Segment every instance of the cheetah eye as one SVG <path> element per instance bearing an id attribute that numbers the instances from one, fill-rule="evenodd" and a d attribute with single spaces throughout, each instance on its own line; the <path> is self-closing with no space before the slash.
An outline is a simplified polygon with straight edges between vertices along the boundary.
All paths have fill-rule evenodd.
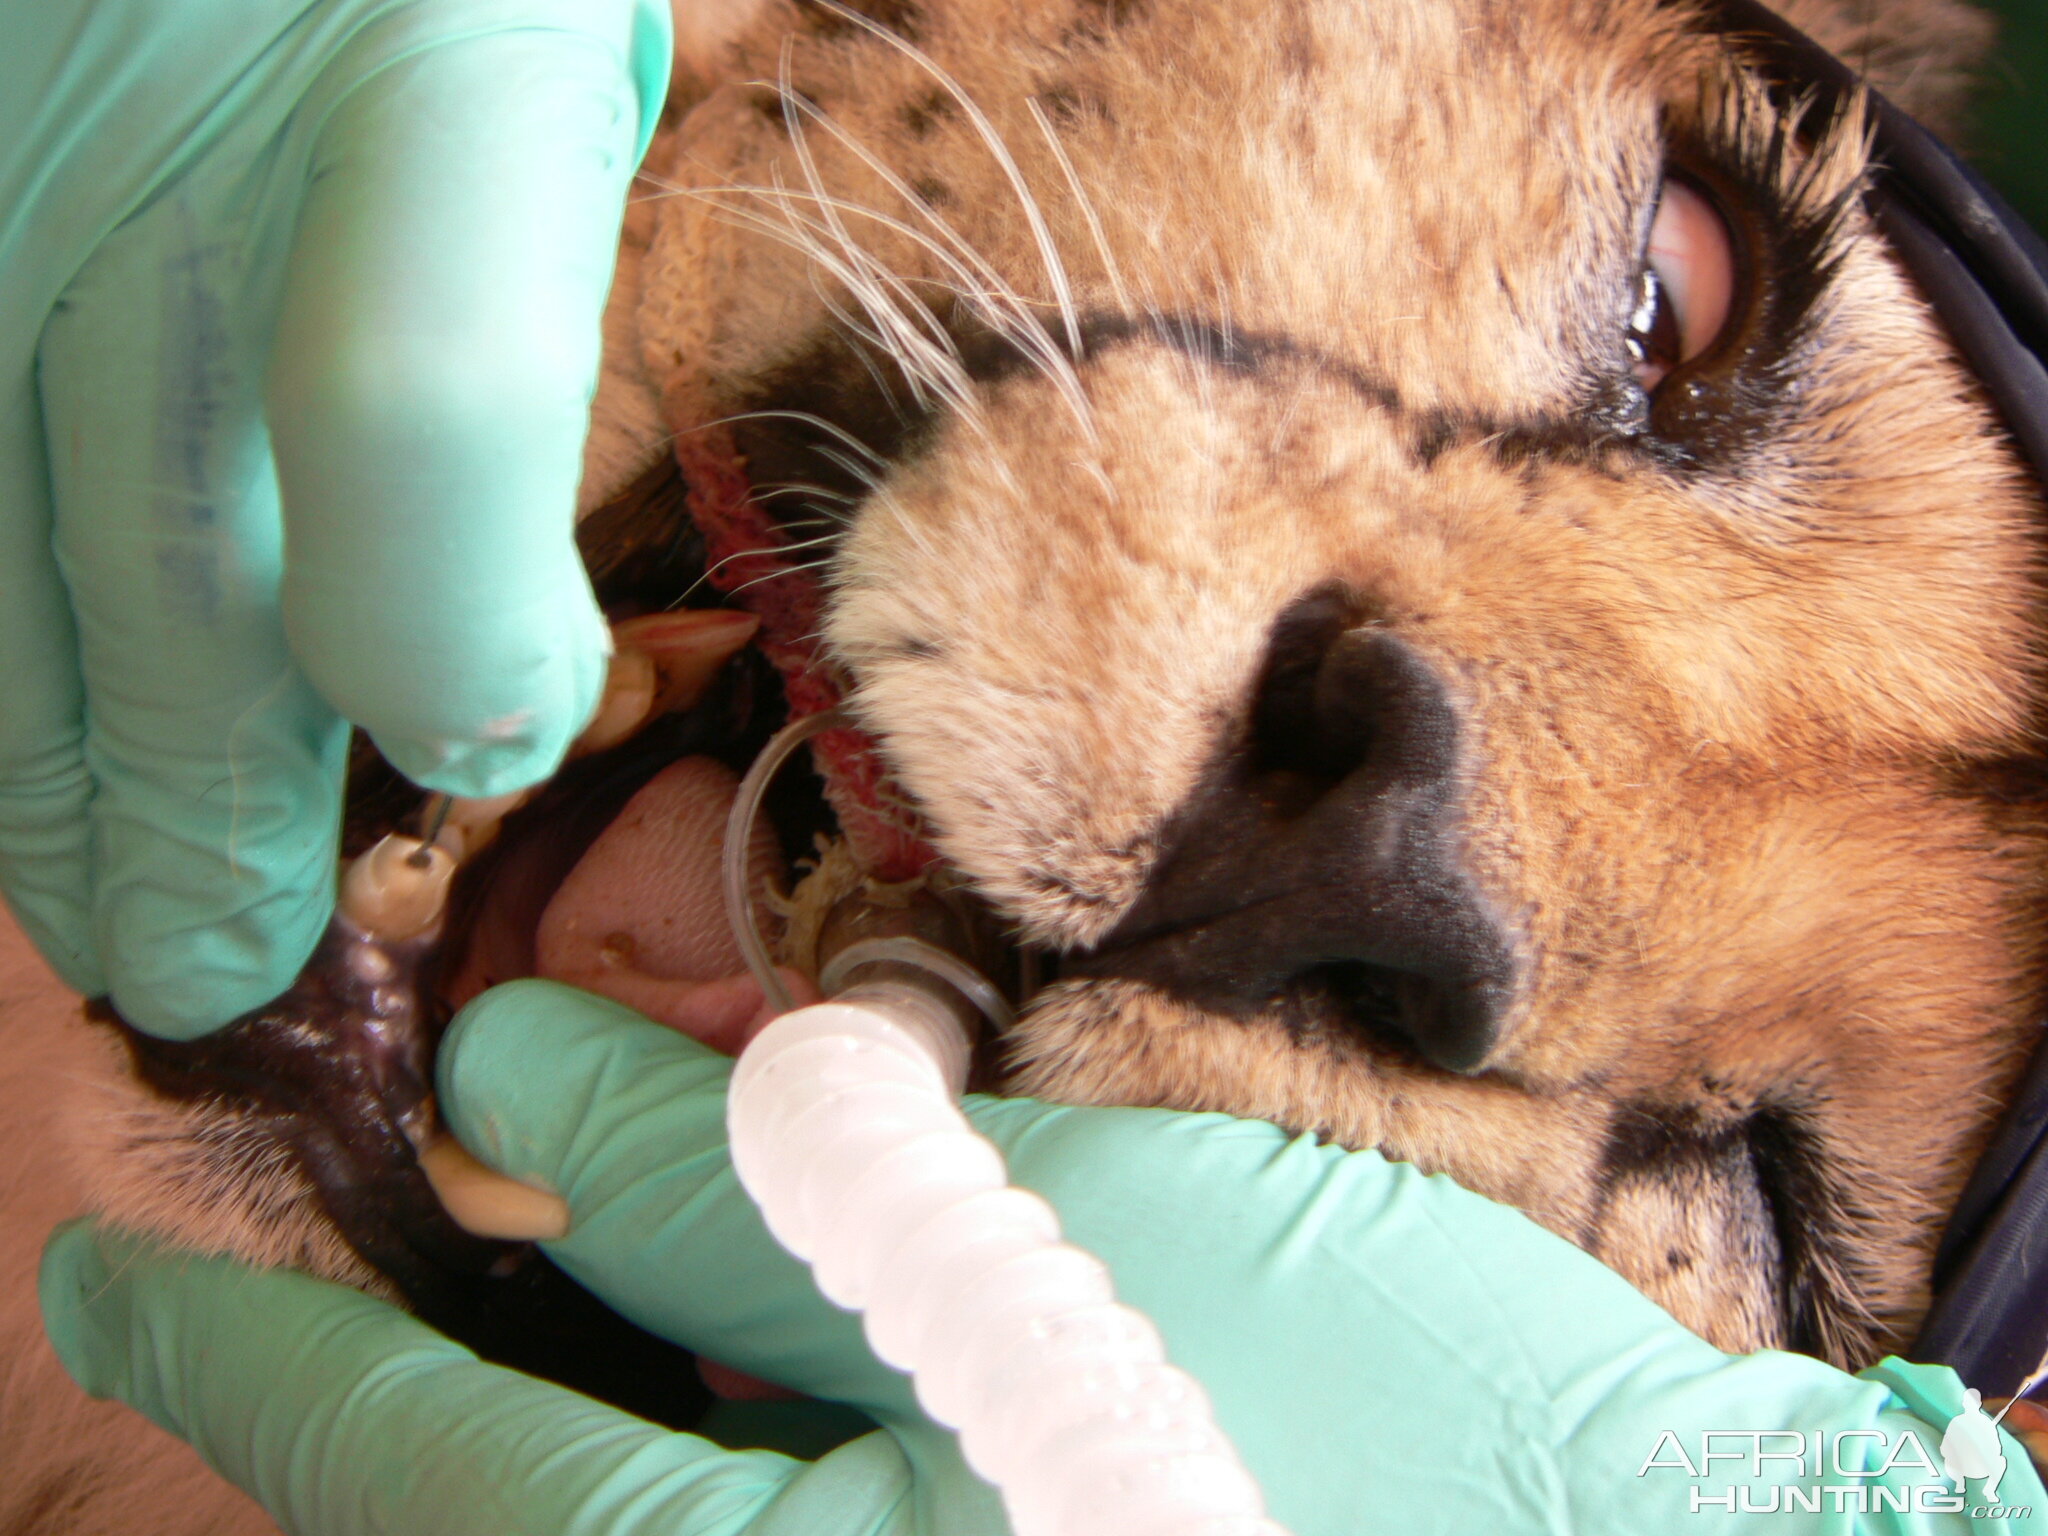
<path id="1" fill-rule="evenodd" d="M 1724 217 L 1704 194 L 1682 180 L 1667 177 L 1662 187 L 1639 280 L 1638 300 L 1626 341 L 1636 376 L 1646 390 L 1652 390 L 1673 370 L 1707 352 L 1720 337 L 1733 307 L 1737 277 L 1733 239 Z"/>

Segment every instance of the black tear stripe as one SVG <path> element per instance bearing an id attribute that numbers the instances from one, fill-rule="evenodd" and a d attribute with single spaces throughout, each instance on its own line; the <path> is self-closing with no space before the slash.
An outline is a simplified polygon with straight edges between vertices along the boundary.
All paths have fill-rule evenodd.
<path id="1" fill-rule="evenodd" d="M 1548 459 L 1613 473 L 1647 460 L 1673 470 L 1721 467 L 1769 432 L 1787 391 L 1787 371 L 1832 275 L 1835 238 L 1851 195 L 1813 207 L 1777 189 L 1774 158 L 1788 151 L 1795 117 L 1822 126 L 1836 121 L 1862 85 L 1850 70 L 1753 0 L 1713 0 L 1706 17 L 1778 91 L 1784 129 L 1756 164 L 1736 144 L 1694 144 L 1773 232 L 1758 255 L 1771 270 L 1740 368 L 1677 378 L 1653 402 L 1640 399 L 1624 376 L 1589 378 L 1579 400 L 1562 410 L 1512 420 L 1436 412 L 1413 429 L 1413 454 L 1426 466 L 1451 445 L 1484 442 L 1510 468 Z M 1878 150 L 1863 198 L 1881 229 L 1916 276 L 2042 478 L 2048 481 L 2048 247 L 1940 143 L 1874 92 L 1869 94 Z M 801 407 L 861 435 L 888 458 L 930 439 L 929 424 L 892 360 L 842 336 L 825 335 L 806 343 L 750 390 L 746 408 Z M 1289 363 L 1343 380 L 1362 397 L 1390 411 L 1401 407 L 1391 383 L 1288 336 L 1248 334 L 1199 316 L 1097 314 L 1081 317 L 1082 356 L 1137 341 L 1160 345 L 1230 373 L 1257 373 Z M 1038 366 L 1026 351 L 956 311 L 936 317 L 959 349 L 970 380 L 988 385 Z M 749 434 L 764 464 L 858 498 L 861 489 L 819 462 L 795 433 L 780 443 L 758 430 Z M 867 0 L 848 9 L 912 36 L 923 19 L 909 0 Z M 1095 26 L 1116 26 L 1143 12 L 1132 0 L 1083 0 L 1073 14 Z M 834 36 L 860 29 L 834 6 L 803 0 L 817 32 Z M 939 115 L 928 100 L 905 108 L 913 132 L 928 131 Z M 1053 85 L 1042 96 L 1056 116 L 1071 107 L 1070 92 Z M 1062 326 L 1046 326 L 1046 341 L 1064 352 L 1070 346 Z M 770 507 L 780 517 L 795 509 L 788 498 Z"/>
<path id="2" fill-rule="evenodd" d="M 914 460 L 935 441 L 945 411 L 928 396 L 921 401 L 896 359 L 835 326 L 826 326 L 763 370 L 735 397 L 727 420 L 758 499 L 775 522 L 794 538 L 830 537 L 832 521 L 848 521 L 881 473 Z M 1079 365 L 1085 390 L 1088 360 L 1131 346 L 1155 346 L 1228 376 L 1253 379 L 1290 371 L 1329 379 L 1374 411 L 1402 414 L 1403 401 L 1396 386 L 1359 366 L 1285 334 L 1252 332 L 1194 315 L 1095 312 L 1079 317 L 1077 350 L 1062 325 L 1041 322 L 1043 344 Z M 1410 456 L 1425 469 L 1456 445 L 1480 445 L 1506 468 L 1538 462 L 1564 463 L 1612 474 L 1644 459 L 1668 463 L 1669 454 L 1641 433 L 1641 407 L 1610 379 L 1591 381 L 1583 398 L 1561 412 L 1509 419 L 1438 410 L 1411 413 L 1405 429 Z M 1035 352 L 953 304 L 932 310 L 933 325 L 948 338 L 969 383 L 987 388 L 1044 372 Z"/>
<path id="3" fill-rule="evenodd" d="M 1858 1250 L 1856 1212 L 1829 1160 L 1824 1142 L 1795 1110 L 1762 1109 L 1740 1119 L 1706 1125 L 1688 1106 L 1620 1104 L 1596 1173 L 1599 1207 L 1592 1225 L 1595 1238 L 1604 1237 L 1607 1207 L 1615 1195 L 1633 1183 L 1718 1188 L 1727 1195 L 1723 1216 L 1740 1246 L 1776 1255 L 1777 1308 L 1784 1332 L 1784 1347 L 1852 1368 L 1869 1363 L 1876 1341 L 1874 1324 L 1857 1299 L 1870 1266 Z"/>
<path id="4" fill-rule="evenodd" d="M 1797 1113 L 1766 1109 L 1752 1116 L 1745 1127 L 1757 1176 L 1774 1221 L 1783 1265 L 1784 1303 L 1789 1348 L 1839 1363 L 1868 1364 L 1875 1326 L 1859 1302 L 1869 1264 L 1857 1250 L 1853 1205 L 1839 1176 L 1833 1173 L 1823 1141 Z"/>
<path id="5" fill-rule="evenodd" d="M 887 468 L 916 458 L 936 430 L 936 411 L 918 401 L 902 368 L 891 358 L 829 327 L 758 376 L 728 416 L 729 430 L 758 504 L 791 544 L 805 544 L 802 559 L 816 562 L 834 546 L 837 536 Z"/>

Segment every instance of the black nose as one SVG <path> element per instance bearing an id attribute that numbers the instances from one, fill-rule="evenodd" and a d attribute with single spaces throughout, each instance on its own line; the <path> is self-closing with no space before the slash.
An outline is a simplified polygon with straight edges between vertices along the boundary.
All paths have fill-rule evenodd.
<path id="1" fill-rule="evenodd" d="M 1458 714 L 1446 687 L 1417 649 L 1389 630 L 1358 623 L 1357 606 L 1340 593 L 1319 591 L 1296 602 L 1275 622 L 1264 668 L 1247 710 L 1197 791 L 1170 821 L 1156 873 L 1132 910 L 1100 946 L 1062 966 L 1063 974 L 1141 979 L 1206 1010 L 1238 1017 L 1280 1009 L 1284 1016 L 1335 1018 L 1380 1037 L 1405 1041 L 1438 1066 L 1468 1072 L 1482 1065 L 1497 1039 L 1514 983 L 1514 951 L 1507 926 L 1490 911 L 1462 866 L 1460 792 L 1464 763 Z"/>

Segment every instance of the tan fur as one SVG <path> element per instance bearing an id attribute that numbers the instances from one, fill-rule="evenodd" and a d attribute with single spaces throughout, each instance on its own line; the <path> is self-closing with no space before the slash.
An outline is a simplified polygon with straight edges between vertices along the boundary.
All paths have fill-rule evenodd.
<path id="1" fill-rule="evenodd" d="M 1772 8 L 1867 78 L 1904 109 L 1946 135 L 1963 127 L 1967 92 L 1997 29 L 1989 16 L 1953 0 L 1893 0 L 1876 6 L 1847 0 L 1776 0 Z"/>
<path id="2" fill-rule="evenodd" d="M 252 1264 L 294 1268 L 389 1297 L 396 1293 L 352 1250 L 326 1218 L 316 1194 L 287 1147 L 249 1119 L 214 1104 L 178 1104 L 153 1092 L 130 1076 L 125 1054 L 110 1034 L 94 1031 L 78 1081 L 69 1094 L 63 1125 L 74 1178 L 88 1208 L 117 1225 L 150 1232 L 203 1252 L 231 1252 Z"/>
<path id="3" fill-rule="evenodd" d="M 949 412 L 908 466 L 883 475 L 838 553 L 827 636 L 903 785 L 924 805 L 942 852 L 1040 944 L 1089 944 L 1126 912 L 1157 863 L 1160 831 L 1242 720 L 1273 617 L 1300 593 L 1334 582 L 1448 679 L 1468 731 L 1464 858 L 1518 954 L 1513 1023 L 1476 1078 L 1423 1068 L 1343 1031 L 1205 1016 L 1131 982 L 1064 985 L 1020 1028 L 1013 1087 L 1068 1099 L 1229 1109 L 1389 1151 L 1515 1203 L 1596 1252 L 1709 1337 L 1732 1348 L 1785 1342 L 1776 1253 L 1758 1249 L 1754 1183 L 1676 1166 L 1639 1177 L 1599 1166 L 1635 1116 L 1703 1138 L 1789 1104 L 1832 1172 L 1825 1217 L 1846 1235 L 1815 1281 L 1836 1299 L 1813 1345 L 1848 1362 L 1905 1339 L 1926 1302 L 1931 1243 L 2024 1048 L 2037 999 L 2033 943 L 2018 936 L 2041 879 L 2041 847 L 1955 787 L 1959 763 L 2031 751 L 2035 495 L 1922 303 L 1855 213 L 1784 419 L 1731 470 L 1683 476 L 1591 457 L 1505 457 L 1486 428 L 1565 414 L 1618 343 L 1665 132 L 1711 131 L 1745 89 L 1721 44 L 1687 31 L 1676 7 L 1546 3 L 1155 0 L 1128 5 L 942 0 L 876 9 L 916 38 L 903 48 L 836 16 L 772 7 L 733 63 L 737 77 L 684 124 L 646 280 L 642 331 L 675 428 L 689 433 L 741 407 L 842 315 L 873 325 Z M 1298 348 L 1248 379 L 1169 347 L 1132 344 L 983 385 L 928 351 L 919 302 L 960 304 L 996 332 L 1060 331 L 1063 297 L 1075 312 L 1187 314 Z M 1951 9 L 1807 6 L 1799 18 L 1926 107 L 1944 94 L 1969 34 Z M 1848 123 L 1802 168 L 1816 199 L 1861 174 L 1861 138 Z M 1473 424 L 1427 455 L 1415 437 L 1432 417 Z"/>
<path id="4" fill-rule="evenodd" d="M 95 1093 L 104 1068 L 98 1035 L 78 1022 L 77 1003 L 34 955 L 10 916 L 0 910 L 0 1141 L 0 1373 L 0 1533 L 11 1536 L 256 1536 L 277 1530 L 257 1506 L 211 1473 L 190 1449 L 118 1403 L 90 1400 L 69 1381 L 43 1335 L 35 1290 L 36 1264 L 51 1226 L 90 1207 L 59 1151 L 74 1126 L 75 1095 Z"/>

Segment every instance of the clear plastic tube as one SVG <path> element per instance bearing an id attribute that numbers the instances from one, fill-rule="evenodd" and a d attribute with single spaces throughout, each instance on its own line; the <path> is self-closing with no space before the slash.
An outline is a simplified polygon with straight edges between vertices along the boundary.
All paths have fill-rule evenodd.
<path id="1" fill-rule="evenodd" d="M 838 711 L 826 711 L 788 723 L 769 740 L 741 780 L 729 816 L 722 850 L 721 881 L 729 923 L 744 959 L 770 1004 L 779 1012 L 788 1012 L 795 1003 L 774 967 L 756 923 L 749 881 L 751 858 L 751 833 L 769 784 L 796 747 L 817 734 L 847 722 Z"/>
<path id="2" fill-rule="evenodd" d="M 956 957 L 940 954 L 920 971 L 923 944 L 889 941 L 887 980 L 860 982 L 831 1000 L 779 1016 L 741 1054 L 729 1093 L 728 1124 L 736 1172 L 779 1242 L 812 1265 L 821 1291 L 837 1304 L 863 1312 L 866 1335 L 878 1358 L 911 1374 L 920 1403 L 935 1420 L 957 1430 L 968 1465 L 999 1488 L 1016 1536 L 1286 1536 L 1265 1514 L 1260 1490 L 1217 1425 L 1199 1383 L 1167 1363 L 1158 1331 L 1140 1314 L 1117 1302 L 1106 1266 L 1063 1238 L 1056 1212 L 1037 1194 L 1009 1185 L 1001 1152 L 973 1129 L 956 1102 L 966 1080 L 974 1015 L 995 990 Z M 754 812 L 736 806 L 727 844 L 728 901 L 746 953 L 768 971 L 745 886 L 743 857 Z M 740 803 L 756 807 L 768 775 L 800 738 L 777 738 L 743 784 Z"/>

